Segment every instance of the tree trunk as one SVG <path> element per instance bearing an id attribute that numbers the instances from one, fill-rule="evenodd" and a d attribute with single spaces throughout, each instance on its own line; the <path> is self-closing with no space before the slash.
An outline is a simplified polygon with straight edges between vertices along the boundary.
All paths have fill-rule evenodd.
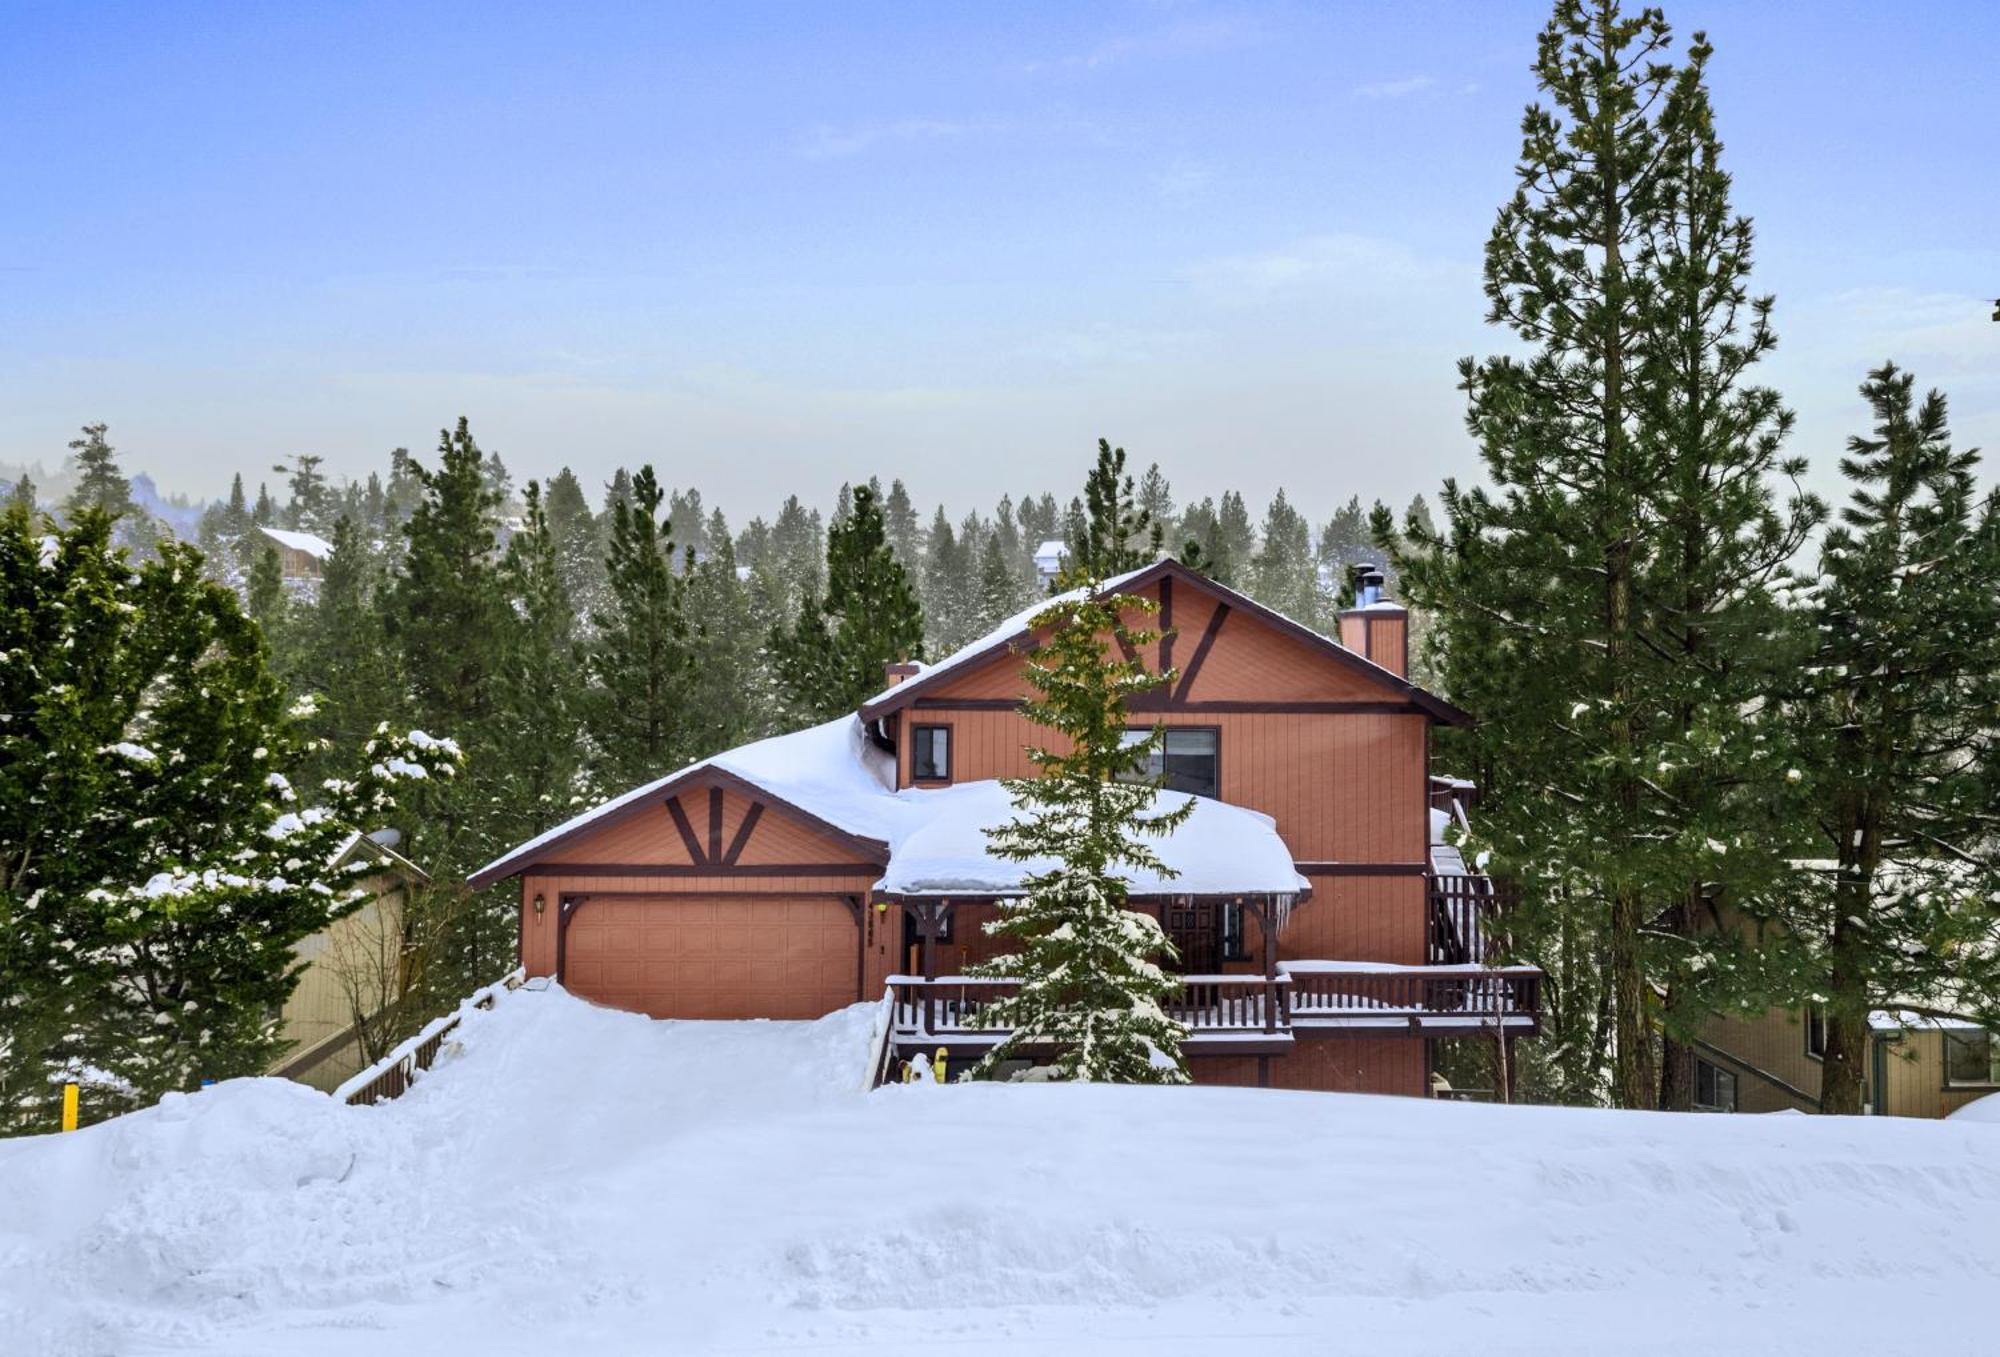
<path id="1" fill-rule="evenodd" d="M 1864 1087 L 1869 1033 L 1866 1013 L 1829 1009 L 1825 1018 L 1825 1048 L 1822 1066 L 1821 1112 L 1830 1115 L 1859 1115 L 1865 1110 Z"/>
<path id="2" fill-rule="evenodd" d="M 1676 1038 L 1669 1033 L 1662 1036 L 1659 1100 L 1659 1110 L 1684 1112 L 1692 1110 L 1694 1098 L 1695 1055 L 1693 1046 Z M 1671 988 L 1667 1000 L 1669 1009 L 1673 1006 L 1676 996 Z"/>
<path id="3" fill-rule="evenodd" d="M 1634 1109 L 1655 1108 L 1658 1091 L 1650 1028 L 1644 1009 L 1644 979 L 1638 955 L 1638 938 L 1642 906 L 1637 889 L 1622 883 L 1613 895 L 1610 961 L 1615 1048 L 1614 1094 L 1618 1106 Z"/>

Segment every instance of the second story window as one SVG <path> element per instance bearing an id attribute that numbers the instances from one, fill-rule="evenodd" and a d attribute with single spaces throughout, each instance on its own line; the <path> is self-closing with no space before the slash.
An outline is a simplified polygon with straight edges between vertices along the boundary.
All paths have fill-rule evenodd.
<path id="1" fill-rule="evenodd" d="M 1133 779 L 1164 779 L 1164 785 L 1169 789 L 1212 798 L 1219 796 L 1219 729 L 1212 727 L 1169 726 L 1166 731 L 1164 746 L 1142 759 L 1135 759 Z M 1125 744 L 1132 745 L 1142 744 L 1151 732 L 1147 729 L 1131 729 L 1125 733 Z"/>
<path id="2" fill-rule="evenodd" d="M 911 777 L 913 781 L 948 781 L 951 776 L 951 727 L 944 725 L 916 725 L 912 732 Z"/>

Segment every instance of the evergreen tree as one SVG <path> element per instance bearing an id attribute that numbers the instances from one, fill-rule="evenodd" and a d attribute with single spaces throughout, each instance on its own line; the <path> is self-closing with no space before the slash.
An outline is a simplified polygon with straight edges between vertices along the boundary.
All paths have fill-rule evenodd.
<path id="1" fill-rule="evenodd" d="M 885 536 L 897 558 L 913 567 L 924 558 L 925 545 L 912 499 L 900 478 L 893 480 L 885 498 L 877 478 L 871 478 L 869 488 L 882 508 Z"/>
<path id="2" fill-rule="evenodd" d="M 1125 471 L 1126 453 L 1100 437 L 1096 463 L 1086 480 L 1083 521 L 1071 526 L 1069 567 L 1104 579 L 1139 568 L 1160 556 L 1163 528 L 1138 501 L 1132 476 Z"/>
<path id="3" fill-rule="evenodd" d="M 307 784 L 313 785 L 338 771 L 337 761 L 351 756 L 383 722 L 401 719 L 404 705 L 394 658 L 385 633 L 377 596 L 381 583 L 379 568 L 354 521 L 343 516 L 332 524 L 331 548 L 314 602 L 301 611 L 294 660 L 286 674 L 293 692 L 312 698 L 314 711 L 301 722 L 313 739 L 305 763 Z"/>
<path id="4" fill-rule="evenodd" d="M 131 484 L 119 468 L 115 449 L 107 442 L 108 424 L 98 423 L 82 427 L 82 437 L 69 443 L 77 481 L 65 505 L 65 513 L 72 517 L 94 510 L 117 520 L 138 512 L 131 494 Z"/>
<path id="5" fill-rule="evenodd" d="M 525 840 L 572 816 L 595 790 L 586 775 L 583 723 L 585 696 L 575 678 L 583 667 L 576 612 L 564 580 L 561 548 L 537 482 L 527 483 L 522 526 L 511 538 L 499 573 L 509 604 L 509 625 L 496 676 L 495 790 L 497 831 L 502 839 Z"/>
<path id="6" fill-rule="evenodd" d="M 50 1119 L 61 1078 L 87 1082 L 92 1119 L 213 1078 L 260 1073 L 283 1049 L 271 1018 L 296 983 L 295 944 L 361 903 L 351 881 L 328 876 L 334 847 L 349 833 L 392 808 L 391 784 L 407 776 L 447 776 L 456 753 L 434 741 L 384 740 L 364 754 L 362 775 L 322 789 L 317 805 L 301 802 L 288 776 L 301 741 L 259 637 L 229 590 L 204 578 L 195 549 L 168 541 L 155 559 L 137 567 L 111 543 L 111 519 L 87 507 L 65 528 L 13 511 L 0 520 L 0 642 L 10 659 L 0 672 L 8 719 L 0 733 L 0 1008 L 9 1012 L 7 1040 L 0 1043 L 0 1090 L 11 1112 Z"/>
<path id="7" fill-rule="evenodd" d="M 790 703 L 800 714 L 822 721 L 853 710 L 883 686 L 885 664 L 923 656 L 924 615 L 903 566 L 886 540 L 883 515 L 869 487 L 855 488 L 851 515 L 828 534 L 826 594 L 815 600 L 809 588 L 792 625 L 775 630 L 770 644 L 779 684 Z"/>
<path id="8" fill-rule="evenodd" d="M 976 603 L 972 593 L 976 582 L 970 565 L 977 540 L 962 542 L 941 505 L 929 529 L 924 567 L 923 608 L 930 652 L 937 655 L 950 654 L 976 635 L 973 613 Z"/>
<path id="9" fill-rule="evenodd" d="M 291 598 L 284 585 L 279 554 L 276 546 L 260 536 L 261 547 L 253 556 L 246 589 L 246 608 L 248 617 L 258 626 L 277 661 L 277 668 L 283 673 L 290 657 L 291 628 L 290 624 Z"/>
<path id="10" fill-rule="evenodd" d="M 622 789 L 652 781 L 698 754 L 695 723 L 687 705 L 694 678 L 694 654 L 686 611 L 685 584 L 679 571 L 692 563 L 675 561 L 669 521 L 660 513 L 665 496 L 649 464 L 632 477 L 629 498 L 612 504 L 612 525 L 607 567 L 607 605 L 595 618 L 589 661 L 592 689 L 588 717 L 600 778 L 606 786 Z"/>
<path id="11" fill-rule="evenodd" d="M 259 494 L 252 512 L 252 520 L 256 526 L 265 527 L 278 525 L 278 509 L 269 492 L 267 485 L 260 482 Z"/>
<path id="12" fill-rule="evenodd" d="M 1028 750 L 1039 776 L 1004 781 L 1021 814 L 987 831 L 992 854 L 1019 863 L 1054 860 L 1055 866 L 1026 876 L 1023 896 L 1005 901 L 989 931 L 1018 945 L 1019 950 L 966 969 L 974 976 L 1019 979 L 1019 990 L 980 1009 L 974 1025 L 1011 1029 L 975 1067 L 988 1074 L 1029 1047 L 1053 1046 L 1058 1079 L 1126 1083 L 1185 1083 L 1189 1075 L 1180 1049 L 1185 1030 L 1165 1014 L 1160 1001 L 1178 986 L 1154 959 L 1174 952 L 1157 919 L 1128 908 L 1130 871 L 1170 875 L 1146 839 L 1170 834 L 1193 813 L 1193 799 L 1161 807 L 1158 787 L 1127 780 L 1134 765 L 1162 747 L 1166 728 L 1157 725 L 1138 749 L 1126 744 L 1127 696 L 1161 687 L 1172 678 L 1115 655 L 1136 654 L 1158 634 L 1130 626 L 1129 615 L 1150 613 L 1158 606 L 1139 596 L 1100 593 L 1102 582 L 1073 574 L 1063 581 L 1078 588 L 1038 614 L 1032 625 L 1049 639 L 1027 662 L 1027 674 L 1038 695 L 1022 708 L 1029 720 L 1053 732 Z"/>
<path id="13" fill-rule="evenodd" d="M 427 729 L 461 740 L 469 756 L 467 774 L 449 788 L 433 788 L 422 797 L 423 818 L 415 843 L 427 866 L 439 877 L 462 873 L 513 842 L 497 831 L 490 813 L 497 792 L 487 781 L 499 763 L 489 742 L 495 737 L 496 685 L 507 622 L 505 595 L 498 578 L 496 502 L 484 475 L 484 458 L 463 417 L 453 429 L 442 431 L 434 469 L 409 458 L 405 465 L 418 494 L 402 529 L 404 548 L 382 600 L 383 625 L 408 692 L 413 718 Z M 482 920 L 489 930 L 467 944 L 466 978 L 486 976 L 485 955 L 496 952 L 505 938 L 497 912 Z"/>
<path id="14" fill-rule="evenodd" d="M 987 537 L 981 549 L 978 583 L 977 609 L 974 617 L 975 635 L 983 635 L 997 627 L 999 623 L 1021 609 L 1029 599 L 1031 591 L 1006 549 L 998 532 Z"/>
<path id="15" fill-rule="evenodd" d="M 1318 572 L 1312 549 L 1310 528 L 1280 487 L 1268 509 L 1264 522 L 1262 546 L 1252 566 L 1249 593 L 1258 601 L 1307 626 L 1321 626 L 1323 613 L 1318 586 Z"/>
<path id="16" fill-rule="evenodd" d="M 24 473 L 9 489 L 6 498 L 5 509 L 17 509 L 31 516 L 39 511 L 36 488 L 30 477 Z"/>
<path id="17" fill-rule="evenodd" d="M 776 731 L 769 719 L 776 699 L 761 657 L 763 639 L 775 612 L 760 618 L 748 581 L 740 577 L 733 541 L 720 509 L 711 515 L 704 534 L 712 545 L 708 556 L 696 564 L 687 577 L 686 605 L 695 655 L 693 690 L 689 706 L 695 726 L 691 745 L 700 756 L 710 755 Z"/>
<path id="18" fill-rule="evenodd" d="M 1841 466 L 1854 488 L 1839 524 L 1827 533 L 1811 612 L 1817 643 L 1795 711 L 1809 782 L 1811 824 L 1816 842 L 1804 856 L 1828 864 L 1793 929 L 1811 953 L 1810 993 L 1823 1004 L 1826 1034 L 1820 1110 L 1845 1114 L 1861 1113 L 1870 1011 L 1882 1008 L 2000 1024 L 2000 825 L 1988 780 L 2000 757 L 2000 491 L 1976 497 L 1977 453 L 1952 451 L 1944 398 L 1935 392 L 1916 402 L 1912 376 L 1890 364 L 1872 372 L 1861 392 L 1876 415 L 1873 438 L 1853 437 Z"/>
<path id="19" fill-rule="evenodd" d="M 579 480 L 567 466 L 551 478 L 542 497 L 542 507 L 552 537 L 563 591 L 579 619 L 586 619 L 604 606 L 604 558 L 595 517 L 591 511 Z"/>
<path id="20" fill-rule="evenodd" d="M 1491 320 L 1516 332 L 1532 352 L 1461 364 L 1470 427 L 1496 490 L 1446 488 L 1443 533 L 1408 522 L 1399 541 L 1382 509 L 1374 522 L 1413 603 L 1432 616 L 1429 657 L 1448 692 L 1483 719 L 1465 754 L 1492 793 L 1481 803 L 1480 842 L 1528 887 L 1515 938 L 1549 971 L 1558 1096 L 1588 1098 L 1608 1054 L 1618 1103 L 1646 1108 L 1681 1095 L 1657 1076 L 1656 1029 L 1663 1017 L 1670 1040 L 1690 1032 L 1705 1009 L 1746 1001 L 1761 984 L 1753 954 L 1730 938 L 1696 939 L 1692 919 L 1720 891 L 1753 914 L 1771 907 L 1783 885 L 1767 790 L 1782 766 L 1763 691 L 1784 652 L 1771 598 L 1785 559 L 1818 512 L 1808 499 L 1775 511 L 1770 482 L 1786 420 L 1774 394 L 1745 384 L 1745 371 L 1768 346 L 1764 302 L 1744 307 L 1749 227 L 1729 216 L 1700 87 L 1707 46 L 1698 36 L 1685 69 L 1662 60 L 1671 33 L 1655 10 L 1628 19 L 1613 0 L 1561 0 L 1540 41 L 1536 75 L 1559 111 L 1532 106 L 1524 117 L 1518 191 L 1500 213 L 1485 258 Z"/>
<path id="21" fill-rule="evenodd" d="M 1138 507 L 1159 530 L 1163 540 L 1169 542 L 1177 541 L 1176 506 L 1169 482 L 1157 462 L 1150 464 L 1139 480 L 1137 496 Z"/>
<path id="22" fill-rule="evenodd" d="M 323 458 L 312 454 L 298 454 L 289 467 L 281 463 L 271 468 L 275 473 L 286 478 L 290 497 L 282 513 L 284 527 L 318 534 L 330 530 L 334 497 L 334 493 L 321 469 Z"/>

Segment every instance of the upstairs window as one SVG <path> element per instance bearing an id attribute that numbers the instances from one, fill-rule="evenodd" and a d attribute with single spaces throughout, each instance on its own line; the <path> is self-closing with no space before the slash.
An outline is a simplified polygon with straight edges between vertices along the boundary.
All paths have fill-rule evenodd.
<path id="1" fill-rule="evenodd" d="M 911 776 L 913 781 L 949 781 L 951 777 L 951 727 L 946 725 L 916 725 L 912 733 Z"/>
<path id="2" fill-rule="evenodd" d="M 1944 1031 L 1945 1079 L 1947 1086 L 1962 1087 L 1987 1087 L 2000 1085 L 2000 1041 L 1996 1041 L 1993 1032 L 1977 1030 Z"/>
<path id="3" fill-rule="evenodd" d="M 1162 780 L 1167 789 L 1213 798 L 1219 797 L 1219 729 L 1212 727 L 1168 726 L 1164 746 L 1135 759 L 1130 781 Z M 1150 729 L 1127 729 L 1123 742 L 1130 747 L 1143 744 L 1151 733 Z"/>

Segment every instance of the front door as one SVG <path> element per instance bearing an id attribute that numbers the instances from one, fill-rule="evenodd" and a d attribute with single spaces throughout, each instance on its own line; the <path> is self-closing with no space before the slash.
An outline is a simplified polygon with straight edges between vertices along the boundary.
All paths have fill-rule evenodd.
<path id="1" fill-rule="evenodd" d="M 1213 900 L 1175 900 L 1168 904 L 1166 916 L 1166 932 L 1179 953 L 1178 963 L 1171 968 L 1182 975 L 1218 974 L 1222 969 L 1221 906 Z"/>

